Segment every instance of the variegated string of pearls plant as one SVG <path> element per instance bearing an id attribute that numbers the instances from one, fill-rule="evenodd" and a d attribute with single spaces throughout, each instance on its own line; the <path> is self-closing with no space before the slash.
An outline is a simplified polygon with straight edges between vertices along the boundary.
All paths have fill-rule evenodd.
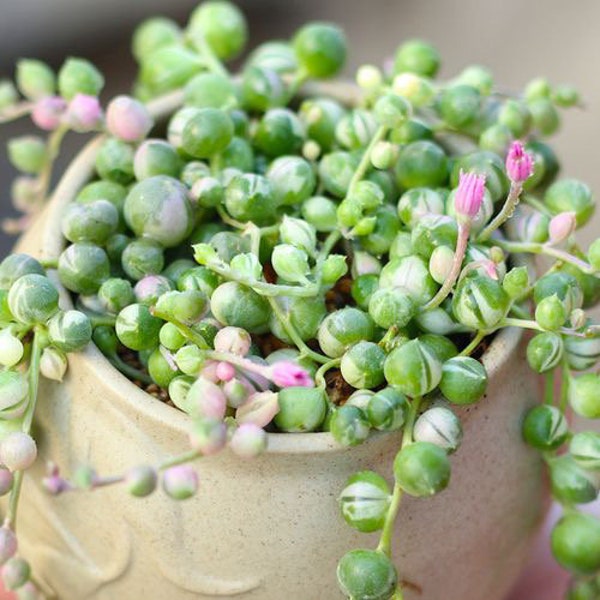
<path id="1" fill-rule="evenodd" d="M 526 350 L 530 366 L 546 377 L 545 401 L 524 418 L 524 441 L 540 450 L 550 470 L 553 496 L 564 506 L 564 515 L 551 534 L 556 559 L 574 574 L 570 599 L 596 598 L 600 591 L 600 521 L 575 508 L 598 497 L 600 435 L 591 432 L 571 434 L 564 414 L 568 407 L 586 418 L 600 418 L 600 379 L 596 373 L 573 374 L 594 366 L 600 354 L 600 337 L 583 310 L 600 299 L 600 240 L 583 253 L 573 235 L 595 208 L 587 185 L 571 179 L 556 180 L 559 165 L 551 148 L 538 138 L 554 133 L 560 123 L 557 108 L 579 104 L 575 90 L 536 79 L 515 96 L 497 92 L 490 72 L 474 65 L 447 82 L 434 81 L 440 63 L 437 51 L 421 40 L 401 44 L 389 69 L 361 66 L 356 79 L 362 93 L 355 106 L 299 90 L 307 79 L 332 77 L 342 68 L 347 52 L 344 35 L 334 24 L 314 23 L 302 27 L 290 42 L 263 43 L 249 55 L 238 77 L 232 77 L 222 63 L 242 52 L 248 35 L 243 14 L 228 2 L 205 2 L 193 13 L 185 31 L 164 17 L 147 20 L 136 30 L 132 46 L 141 69 L 134 96 L 120 96 L 101 109 L 102 75 L 85 59 L 68 59 L 56 74 L 40 60 L 24 60 L 17 65 L 16 82 L 0 82 L 0 123 L 28 115 L 49 137 L 17 137 L 7 146 L 12 164 L 26 175 L 16 179 L 11 195 L 25 217 L 4 223 L 8 230 L 22 229 L 45 203 L 55 157 L 67 131 L 107 133 L 96 158 L 97 179 L 84 187 L 64 212 L 61 231 L 70 244 L 54 262 L 13 253 L 0 264 L 0 462 L 0 489 L 11 496 L 0 539 L 3 582 L 23 598 L 37 597 L 26 560 L 18 554 L 15 524 L 23 473 L 36 459 L 36 444 L 30 434 L 36 406 L 39 375 L 61 381 L 67 369 L 67 353 L 81 351 L 92 339 L 114 366 L 139 385 L 162 389 L 175 406 L 190 415 L 190 452 L 153 466 L 138 466 L 121 475 L 105 477 L 84 465 L 68 480 L 51 464 L 45 484 L 51 494 L 122 483 L 134 497 L 152 494 L 160 480 L 166 494 L 182 501 L 197 492 L 198 477 L 190 462 L 228 447 L 243 458 L 265 451 L 269 431 L 292 432 L 329 431 L 338 443 L 351 447 L 364 441 L 373 429 L 400 435 L 392 490 L 382 475 L 364 471 L 351 476 L 340 496 L 341 513 L 348 523 L 362 532 L 381 531 L 378 548 L 349 551 L 338 563 L 341 590 L 354 600 L 403 598 L 391 551 L 391 532 L 403 494 L 429 496 L 443 491 L 451 477 L 449 455 L 461 444 L 461 423 L 450 406 L 473 404 L 485 393 L 487 377 L 483 364 L 471 356 L 484 338 L 509 325 L 537 331 Z M 145 103 L 166 93 L 182 99 L 183 106 L 168 121 L 166 139 L 148 138 L 155 123 Z M 542 254 L 554 262 L 537 280 L 511 258 L 521 253 Z M 47 269 L 54 270 L 78 309 L 63 310 Z M 563 376 L 558 398 L 553 397 L 556 377 Z"/>

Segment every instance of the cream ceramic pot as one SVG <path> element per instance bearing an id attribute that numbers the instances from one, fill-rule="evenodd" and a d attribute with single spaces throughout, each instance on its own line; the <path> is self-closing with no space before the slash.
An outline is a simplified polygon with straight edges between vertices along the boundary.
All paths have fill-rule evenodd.
<path id="1" fill-rule="evenodd" d="M 349 549 L 376 546 L 376 536 L 358 533 L 343 523 L 336 500 L 348 476 L 361 469 L 373 469 L 392 481 L 392 463 L 400 442 L 398 433 L 373 435 L 364 445 L 349 449 L 338 446 L 328 433 L 270 434 L 268 451 L 256 460 L 244 461 L 227 452 L 197 461 L 201 484 L 198 496 L 180 503 L 169 499 L 160 491 L 145 499 L 134 499 L 120 486 L 54 497 L 47 496 L 41 486 L 46 461 L 55 461 L 66 474 L 82 463 L 93 464 L 101 475 L 117 474 L 137 464 L 152 464 L 187 450 L 188 416 L 144 393 L 114 369 L 92 344 L 85 352 L 70 357 L 68 374 L 62 384 L 42 382 L 35 435 L 39 443 L 39 460 L 26 477 L 19 514 L 19 536 L 23 555 L 27 557 L 42 588 L 51 596 L 67 600 L 181 600 L 237 597 L 250 600 L 330 600 L 341 598 L 335 575 L 337 561 Z M 490 379 L 487 396 L 474 406 L 459 410 L 465 432 L 463 445 L 452 458 L 452 480 L 447 490 L 432 499 L 404 499 L 393 537 L 393 557 L 405 586 L 405 600 L 502 600 L 520 572 L 546 501 L 540 458 L 522 443 L 520 429 L 523 412 L 536 402 L 537 385 L 524 357 L 524 343 L 518 330 L 508 329 L 497 336 L 483 357 Z M 64 207 L 93 175 L 93 162 L 100 141 L 92 142 L 69 168 L 45 212 L 20 241 L 18 249 L 46 259 L 57 256 L 63 246 L 59 223 Z M 168 114 L 178 98 L 154 107 L 157 113 Z"/>

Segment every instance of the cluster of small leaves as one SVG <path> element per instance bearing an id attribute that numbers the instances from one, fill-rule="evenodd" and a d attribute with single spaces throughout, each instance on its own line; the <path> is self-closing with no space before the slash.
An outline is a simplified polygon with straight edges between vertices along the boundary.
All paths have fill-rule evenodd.
<path id="1" fill-rule="evenodd" d="M 573 574 L 574 580 L 568 599 L 595 598 L 600 591 L 600 579 L 596 576 L 600 568 L 600 520 L 579 510 L 578 506 L 595 501 L 598 497 L 600 465 L 600 434 L 592 431 L 571 432 L 566 417 L 567 408 L 586 419 L 600 419 L 600 376 L 593 372 L 583 373 L 596 365 L 600 356 L 600 336 L 576 337 L 558 333 L 555 328 L 565 319 L 561 303 L 548 301 L 557 298 L 565 283 L 572 284 L 570 279 L 562 280 L 555 277 L 553 283 L 557 288 L 553 295 L 547 295 L 538 301 L 536 313 L 543 312 L 547 330 L 536 335 L 528 344 L 527 357 L 531 368 L 547 377 L 546 402 L 534 408 L 526 415 L 523 425 L 524 440 L 531 446 L 541 451 L 549 469 L 552 494 L 555 500 L 563 506 L 564 514 L 552 531 L 551 541 L 553 553 L 558 562 Z M 561 390 L 555 402 L 553 391 L 557 370 L 562 374 Z M 541 288 L 552 275 L 548 275 L 535 285 Z M 550 322 L 545 320 L 548 316 L 553 317 Z M 581 302 L 581 295 L 576 301 Z"/>
<path id="2" fill-rule="evenodd" d="M 48 195 L 51 181 L 53 164 L 59 152 L 63 137 L 69 131 L 84 133 L 101 130 L 104 119 L 98 96 L 104 85 L 104 77 L 89 61 L 78 58 L 68 58 L 56 74 L 45 62 L 32 59 L 20 60 L 17 64 L 14 83 L 8 80 L 0 81 L 0 124 L 28 115 L 44 135 L 27 135 L 11 139 L 8 144 L 8 157 L 11 163 L 21 174 L 13 183 L 11 194 L 14 206 L 25 215 L 18 220 L 4 220 L 3 227 L 6 231 L 15 232 L 24 230 L 34 214 L 41 209 Z"/>
<path id="3" fill-rule="evenodd" d="M 580 104 L 576 91 L 535 79 L 521 95 L 496 92 L 492 75 L 483 67 L 470 67 L 446 83 L 435 80 L 441 59 L 433 46 L 417 40 L 401 44 L 388 72 L 367 64 L 357 72 L 360 95 L 351 106 L 334 94 L 297 94 L 306 79 L 331 77 L 341 70 L 347 53 L 344 35 L 334 24 L 314 23 L 302 27 L 290 41 L 266 42 L 248 54 L 239 77 L 232 77 L 222 63 L 241 54 L 247 40 L 247 25 L 238 8 L 226 2 L 205 2 L 193 14 L 185 29 L 164 18 L 149 19 L 136 30 L 132 50 L 141 67 L 134 97 L 122 96 L 110 102 L 104 115 L 96 99 L 103 78 L 85 61 L 68 61 L 58 74 L 58 97 L 51 74 L 37 62 L 23 63 L 17 81 L 37 125 L 62 133 L 77 98 L 87 98 L 89 128 L 107 131 L 96 156 L 96 176 L 64 211 L 61 231 L 69 243 L 54 263 L 61 285 L 73 294 L 77 310 L 58 311 L 58 293 L 36 260 L 12 255 L 0 265 L 4 295 L 0 349 L 3 384 L 15 397 L 0 415 L 28 436 L 37 390 L 37 372 L 60 381 L 66 369 L 65 353 L 82 348 L 91 338 L 114 366 L 141 385 L 159 386 L 190 418 L 190 452 L 155 466 L 139 466 L 122 475 L 104 478 L 85 466 L 68 481 L 53 466 L 45 482 L 51 493 L 123 483 L 135 497 L 152 493 L 160 482 L 167 495 L 184 500 L 196 492 L 199 477 L 187 462 L 228 448 L 241 457 L 253 457 L 267 449 L 267 431 L 296 432 L 329 431 L 338 443 L 351 447 L 366 440 L 372 431 L 402 431 L 402 443 L 393 465 L 393 490 L 379 473 L 361 472 L 351 476 L 340 497 L 341 512 L 350 525 L 364 532 L 382 531 L 377 550 L 352 550 L 338 563 L 339 586 L 352 598 L 402 598 L 391 554 L 391 534 L 402 495 L 431 496 L 446 488 L 451 470 L 449 455 L 460 447 L 462 427 L 452 407 L 473 404 L 484 396 L 488 378 L 483 363 L 470 356 L 483 338 L 509 325 L 538 330 L 526 353 L 534 371 L 548 374 L 547 402 L 525 418 L 525 440 L 543 451 L 553 474 L 553 491 L 570 510 L 554 531 L 553 548 L 560 563 L 584 576 L 600 569 L 600 523 L 569 508 L 597 496 L 598 441 L 593 433 L 572 436 L 570 454 L 555 454 L 569 436 L 564 414 L 568 402 L 583 417 L 600 418 L 600 381 L 596 374 L 572 375 L 572 371 L 593 367 L 600 353 L 600 337 L 583 310 L 600 299 L 600 241 L 583 254 L 573 232 L 588 221 L 595 206 L 588 186 L 573 179 L 556 179 L 560 166 L 551 148 L 539 139 L 555 132 L 559 123 L 558 108 Z M 143 103 L 162 96 L 183 101 L 167 122 L 165 138 L 150 138 L 154 114 Z M 537 281 L 512 256 L 519 253 L 542 254 L 556 261 Z M 0 89 L 0 117 L 20 111 L 8 84 Z M 31 162 L 38 151 L 22 144 L 12 154 L 16 166 Z M 51 106 L 61 107 L 52 127 L 44 127 L 36 113 Z M 555 406 L 550 392 L 557 368 L 563 373 L 563 390 Z M 31 90 L 32 80 L 48 81 L 43 90 Z M 0 461 L 13 470 L 3 451 L 0 445 Z M 45 79 L 26 75 L 43 69 Z"/>
<path id="4" fill-rule="evenodd" d="M 27 562 L 17 554 L 18 546 L 14 531 L 16 513 L 24 471 L 36 462 L 37 446 L 30 432 L 36 405 L 39 375 L 55 381 L 61 381 L 67 369 L 67 353 L 81 351 L 91 341 L 92 327 L 89 318 L 82 312 L 75 310 L 62 310 L 59 306 L 59 292 L 40 262 L 25 254 L 12 254 L 0 263 L 0 387 L 0 495 L 10 494 L 7 511 L 0 533 L 0 559 L 2 580 L 7 589 L 22 590 L 23 597 L 33 597 L 34 591 L 28 580 L 30 570 Z"/>

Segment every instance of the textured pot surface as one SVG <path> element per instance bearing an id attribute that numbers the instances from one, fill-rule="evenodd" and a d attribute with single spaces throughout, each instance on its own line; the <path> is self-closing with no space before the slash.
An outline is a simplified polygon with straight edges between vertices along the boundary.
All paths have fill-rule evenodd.
<path id="1" fill-rule="evenodd" d="M 270 434 L 267 454 L 246 462 L 226 452 L 197 462 L 202 486 L 197 496 L 179 504 L 159 492 L 145 499 L 132 499 L 121 486 L 51 498 L 40 487 L 46 460 L 56 461 L 67 474 L 80 463 L 92 463 L 102 475 L 119 473 L 136 464 L 155 463 L 187 449 L 188 416 L 145 394 L 112 368 L 93 346 L 84 353 L 70 357 L 68 374 L 63 384 L 44 382 L 40 394 L 37 435 L 41 457 L 27 477 L 19 513 L 20 545 L 44 588 L 64 600 L 172 599 L 237 597 L 260 600 L 324 600 L 341 598 L 335 575 L 337 561 L 348 549 L 376 546 L 376 536 L 357 533 L 346 525 L 338 512 L 337 498 L 348 476 L 360 469 L 374 469 L 391 481 L 393 459 L 399 446 L 399 434 L 373 435 L 364 445 L 350 449 L 338 447 L 329 434 Z M 394 534 L 393 556 L 406 589 L 405 600 L 501 600 L 512 585 L 524 561 L 544 505 L 545 492 L 539 456 L 521 443 L 520 426 L 524 410 L 536 402 L 537 384 L 528 367 L 520 334 L 508 329 L 495 338 L 484 359 L 491 379 L 487 395 L 480 403 L 459 411 L 465 431 L 463 446 L 452 458 L 452 480 L 447 490 L 432 499 L 404 499 Z M 46 257 L 57 256 L 62 244 L 58 224 L 63 207 L 90 176 L 97 143 L 83 153 L 62 182 L 47 212 L 20 241 L 19 250 Z"/>

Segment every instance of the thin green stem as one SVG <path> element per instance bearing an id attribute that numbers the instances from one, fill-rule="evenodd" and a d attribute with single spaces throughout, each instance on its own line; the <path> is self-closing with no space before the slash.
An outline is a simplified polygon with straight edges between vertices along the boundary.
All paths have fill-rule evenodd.
<path id="1" fill-rule="evenodd" d="M 257 227 L 249 231 L 249 236 L 251 241 L 251 245 L 250 249 L 253 254 L 258 257 L 260 253 L 261 233 L 261 229 Z"/>
<path id="2" fill-rule="evenodd" d="M 58 265 L 58 261 L 57 257 L 52 259 L 40 259 L 39 261 L 43 268 L 46 269 L 57 269 Z"/>
<path id="3" fill-rule="evenodd" d="M 562 366 L 562 379 L 561 383 L 560 396 L 559 408 L 563 414 L 566 410 L 568 402 L 568 392 L 571 375 L 569 367 L 567 360 L 563 357 Z"/>
<path id="4" fill-rule="evenodd" d="M 459 356 L 470 356 L 476 349 L 487 334 L 489 332 L 482 330 L 478 330 L 473 338 L 467 346 L 460 352 Z"/>
<path id="5" fill-rule="evenodd" d="M 35 329 L 32 343 L 28 374 L 28 403 L 26 411 L 23 418 L 21 429 L 24 433 L 30 433 L 36 406 L 38 393 L 40 368 L 40 362 L 42 350 L 41 336 L 40 331 Z M 16 524 L 18 505 L 23 479 L 24 471 L 20 470 L 15 473 L 14 477 L 13 486 L 11 490 L 7 512 L 4 523 L 8 528 L 16 529 Z"/>
<path id="6" fill-rule="evenodd" d="M 210 345 L 206 341 L 202 335 L 195 331 L 190 327 L 172 317 L 153 309 L 151 311 L 153 315 L 166 321 L 168 321 L 174 325 L 184 337 L 195 344 L 198 348 L 206 350 L 210 349 Z"/>
<path id="7" fill-rule="evenodd" d="M 303 84 L 310 78 L 310 73 L 303 68 L 301 66 L 288 84 L 287 95 L 287 100 L 286 104 L 290 102 L 296 95 Z"/>
<path id="8" fill-rule="evenodd" d="M 207 350 L 204 355 L 209 359 L 221 362 L 227 362 L 240 368 L 245 370 L 268 378 L 268 366 L 254 362 L 247 358 L 231 353 L 225 352 L 221 352 L 214 350 Z"/>
<path id="9" fill-rule="evenodd" d="M 408 416 L 407 421 L 404 427 L 402 441 L 402 448 L 403 448 L 413 443 L 413 432 L 414 426 L 421 404 L 422 400 L 422 396 L 415 396 L 410 404 L 410 408 Z"/>
<path id="10" fill-rule="evenodd" d="M 376 550 L 391 557 L 391 543 L 393 528 L 400 507 L 403 491 L 396 480 L 392 495 L 380 537 L 379 543 Z M 415 397 L 410 405 L 409 414 L 404 428 L 401 445 L 401 450 L 412 443 L 414 425 L 419 409 L 421 401 L 421 397 Z"/>
<path id="11" fill-rule="evenodd" d="M 94 489 L 102 487 L 107 487 L 111 485 L 122 483 L 125 479 L 125 475 L 119 475 L 115 476 L 108 476 L 95 479 L 93 483 L 93 487 Z"/>
<path id="12" fill-rule="evenodd" d="M 317 362 L 324 364 L 329 362 L 330 358 L 316 352 L 311 349 L 303 340 L 287 316 L 281 308 L 276 298 L 268 297 L 267 300 L 268 300 L 275 315 L 289 336 L 302 354 Z"/>
<path id="13" fill-rule="evenodd" d="M 548 405 L 552 405 L 554 397 L 554 390 L 555 370 L 553 369 L 546 373 L 544 379 L 545 379 L 544 394 L 544 403 Z"/>
<path id="14" fill-rule="evenodd" d="M 586 274 L 599 276 L 598 274 L 590 264 L 562 249 L 546 244 L 531 242 L 518 242 L 503 240 L 496 240 L 495 243 L 503 249 L 512 253 L 522 253 L 541 254 L 555 258 L 563 262 L 571 264 L 575 266 L 582 272 Z"/>
<path id="15" fill-rule="evenodd" d="M 46 158 L 38 179 L 39 197 L 42 202 L 47 196 L 51 182 L 54 163 L 60 151 L 61 144 L 64 137 L 68 131 L 68 126 L 64 125 L 58 128 L 50 134 L 48 141 Z"/>
<path id="16" fill-rule="evenodd" d="M 370 164 L 371 153 L 378 142 L 384 139 L 390 129 L 384 125 L 380 125 L 376 131 L 365 151 L 358 166 L 351 179 L 348 188 L 349 194 L 352 190 L 352 189 L 364 176 Z"/>
<path id="17" fill-rule="evenodd" d="M 190 462 L 194 461 L 202 456 L 202 453 L 198 450 L 190 450 L 190 451 L 171 457 L 159 464 L 158 468 L 157 466 L 158 471 L 163 471 L 169 468 Z"/>
<path id="18" fill-rule="evenodd" d="M 335 367 L 341 365 L 341 358 L 335 358 L 324 364 L 316 371 L 315 378 L 315 383 L 317 387 L 322 388 L 326 388 L 326 383 L 325 376 L 326 372 Z"/>
<path id="19" fill-rule="evenodd" d="M 459 222 L 457 244 L 451 269 L 442 286 L 433 298 L 422 307 L 422 311 L 430 310 L 439 306 L 450 293 L 459 275 L 464 257 L 466 252 L 470 229 L 470 222 L 464 223 Z"/>
<path id="20" fill-rule="evenodd" d="M 392 495 L 386 516 L 379 543 L 376 550 L 383 553 L 390 557 L 391 557 L 391 539 L 393 530 L 393 526 L 399 510 L 403 494 L 403 492 L 399 484 L 396 482 L 394 486 Z"/>
<path id="21" fill-rule="evenodd" d="M 391 343 L 398 333 L 399 329 L 397 325 L 391 325 L 388 329 L 384 335 L 378 343 L 380 347 L 387 351 L 389 343 Z"/>
<path id="22" fill-rule="evenodd" d="M 548 207 L 534 197 L 530 195 L 526 195 L 523 199 L 524 202 L 534 208 L 538 211 L 550 217 L 554 216 Z"/>
<path id="23" fill-rule="evenodd" d="M 332 250 L 341 238 L 343 236 L 339 230 L 336 230 L 330 233 L 324 241 L 316 260 L 317 268 L 321 266 L 322 264 L 327 258 Z"/>
<path id="24" fill-rule="evenodd" d="M 142 383 L 149 385 L 153 383 L 152 378 L 146 373 L 136 368 L 122 360 L 120 356 L 116 355 L 106 356 L 107 360 L 118 370 L 129 378 L 134 380 L 138 380 Z"/>
<path id="25" fill-rule="evenodd" d="M 226 76 L 224 77 L 229 77 L 229 72 L 210 47 L 203 35 L 198 35 L 193 38 L 193 43 L 197 50 L 199 51 L 202 61 L 208 70 L 216 74 Z"/>
<path id="26" fill-rule="evenodd" d="M 217 153 L 212 155 L 209 161 L 210 172 L 214 177 L 218 177 L 218 175 L 222 169 L 223 157 L 222 153 Z"/>
<path id="27" fill-rule="evenodd" d="M 206 264 L 206 267 L 230 281 L 236 281 L 251 288 L 262 296 L 268 297 L 283 296 L 306 297 L 314 297 L 319 293 L 320 287 L 317 283 L 311 283 L 307 285 L 297 286 L 273 284 L 258 280 L 252 277 L 233 270 L 227 265 L 213 261 Z"/>
<path id="28" fill-rule="evenodd" d="M 93 328 L 100 326 L 114 327 L 116 322 L 116 317 L 108 315 L 102 315 L 91 313 L 86 313 L 88 317 Z"/>
<path id="29" fill-rule="evenodd" d="M 23 419 L 22 431 L 26 433 L 30 433 L 37 401 L 37 395 L 39 383 L 40 367 L 40 362 L 43 345 L 41 340 L 45 337 L 36 325 L 34 332 L 28 374 L 28 386 L 29 390 L 28 397 L 28 406 Z"/>
<path id="30" fill-rule="evenodd" d="M 16 120 L 25 116 L 29 115 L 32 109 L 33 105 L 31 102 L 21 102 L 6 108 L 0 111 L 0 124 L 7 123 Z"/>
<path id="31" fill-rule="evenodd" d="M 501 210 L 492 221 L 484 229 L 479 235 L 477 239 L 478 242 L 482 242 L 486 241 L 491 237 L 492 233 L 498 229 L 507 219 L 511 217 L 519 201 L 523 187 L 521 183 L 511 182 L 511 185 L 508 196 Z"/>
<path id="32" fill-rule="evenodd" d="M 507 327 L 512 326 L 539 331 L 545 331 L 535 320 L 529 319 L 523 319 L 508 317 L 504 317 L 498 327 Z"/>
<path id="33" fill-rule="evenodd" d="M 222 207 L 218 206 L 217 208 L 217 212 L 221 220 L 226 224 L 237 229 L 243 230 L 246 229 L 247 224 L 236 220 L 229 216 L 229 215 Z"/>
<path id="34" fill-rule="evenodd" d="M 554 247 L 550 245 L 543 244 L 542 254 L 556 258 L 563 262 L 567 262 L 577 267 L 582 272 L 586 274 L 598 276 L 597 271 L 587 262 L 559 248 Z"/>
<path id="35" fill-rule="evenodd" d="M 539 325 L 535 320 L 514 318 L 510 317 L 504 317 L 497 326 L 496 329 L 513 326 L 544 332 L 546 330 Z M 589 337 L 585 332 L 581 332 L 566 328 L 560 328 L 556 332 L 567 335 L 584 338 Z"/>
<path id="36" fill-rule="evenodd" d="M 230 217 L 226 211 L 221 207 L 217 207 L 217 211 L 222 221 L 227 224 L 241 231 L 243 235 L 248 235 L 251 239 L 251 250 L 254 254 L 258 255 L 261 239 L 263 235 L 268 235 L 279 231 L 279 224 L 266 227 L 258 227 L 251 222 L 245 223 L 236 220 Z"/>
<path id="37" fill-rule="evenodd" d="M 510 312 L 514 313 L 514 315 L 518 318 L 529 320 L 531 316 L 527 310 L 521 306 L 517 304 L 512 304 L 511 307 Z M 531 289 L 524 295 L 528 295 L 532 288 Z"/>

